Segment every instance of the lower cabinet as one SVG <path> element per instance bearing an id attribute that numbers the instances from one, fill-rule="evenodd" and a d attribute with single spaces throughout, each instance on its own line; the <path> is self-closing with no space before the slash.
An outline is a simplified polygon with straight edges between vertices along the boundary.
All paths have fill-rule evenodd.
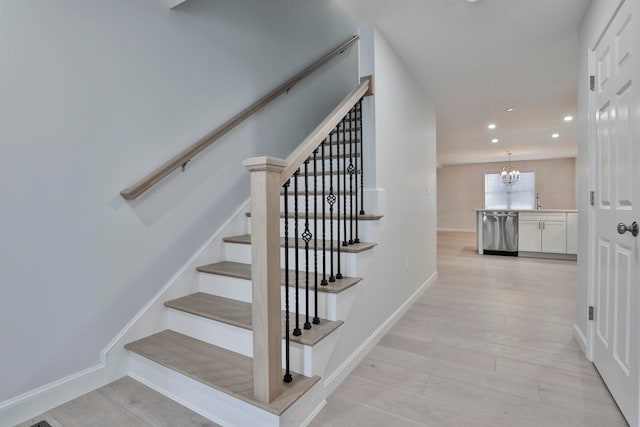
<path id="1" fill-rule="evenodd" d="M 562 213 L 519 212 L 518 250 L 524 252 L 537 252 L 567 254 L 567 244 L 568 240 L 567 225 L 567 213 Z"/>
<path id="2" fill-rule="evenodd" d="M 567 254 L 577 254 L 578 250 L 578 213 L 567 213 Z"/>

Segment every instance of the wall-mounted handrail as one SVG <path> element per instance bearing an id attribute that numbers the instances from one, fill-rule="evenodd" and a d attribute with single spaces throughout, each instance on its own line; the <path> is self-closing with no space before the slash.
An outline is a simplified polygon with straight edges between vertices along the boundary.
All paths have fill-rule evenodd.
<path id="1" fill-rule="evenodd" d="M 121 196 L 127 200 L 135 199 L 175 170 L 183 166 L 196 155 L 216 141 L 253 114 L 282 94 L 289 91 L 299 82 L 336 56 L 341 54 L 359 40 L 359 36 L 355 35 L 351 38 L 319 59 L 299 73 L 267 94 L 208 134 L 203 137 L 191 146 L 156 169 L 135 184 L 120 191 Z"/>

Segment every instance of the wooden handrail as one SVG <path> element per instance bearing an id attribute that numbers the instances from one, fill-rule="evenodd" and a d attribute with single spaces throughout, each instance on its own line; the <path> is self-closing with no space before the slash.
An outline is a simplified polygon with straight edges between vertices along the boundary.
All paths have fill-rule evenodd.
<path id="1" fill-rule="evenodd" d="M 276 88 L 208 134 L 203 137 L 194 144 L 159 167 L 135 184 L 120 191 L 121 196 L 127 200 L 135 199 L 175 170 L 183 166 L 195 156 L 253 114 L 282 94 L 289 91 L 299 82 L 336 56 L 341 54 L 359 40 L 359 36 L 355 35 L 351 38 Z"/>
<path id="2" fill-rule="evenodd" d="M 281 185 L 283 185 L 304 162 L 353 107 L 365 94 L 371 93 L 373 82 L 372 77 L 369 76 L 362 79 L 361 84 L 344 98 L 342 102 L 319 124 L 299 146 L 285 159 L 286 165 L 281 174 Z"/>

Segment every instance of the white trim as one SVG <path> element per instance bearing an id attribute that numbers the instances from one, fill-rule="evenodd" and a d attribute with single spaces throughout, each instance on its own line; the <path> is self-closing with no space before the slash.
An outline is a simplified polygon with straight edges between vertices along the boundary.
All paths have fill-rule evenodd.
<path id="1" fill-rule="evenodd" d="M 302 423 L 300 427 L 305 427 L 309 425 L 317 415 L 324 407 L 327 403 L 327 401 L 326 400 L 322 400 L 319 404 Z"/>
<path id="2" fill-rule="evenodd" d="M 475 233 L 477 231 L 474 229 L 467 229 L 449 228 L 437 228 L 437 231 L 440 232 L 471 232 Z"/>
<path id="3" fill-rule="evenodd" d="M 161 299 L 173 285 L 180 281 L 183 275 L 193 273 L 193 265 L 198 259 L 232 223 L 237 218 L 244 222 L 244 212 L 251 199 L 247 199 L 240 206 L 174 275 L 167 282 L 160 290 L 115 337 L 100 353 L 100 363 L 9 399 L 0 403 L 0 420 L 9 425 L 16 425 L 41 414 L 55 407 L 105 385 L 126 375 L 128 369 L 126 363 L 127 354 L 122 347 L 118 345 L 155 304 L 162 303 Z"/>
<path id="4" fill-rule="evenodd" d="M 402 316 L 419 297 L 425 291 L 432 285 L 437 278 L 438 274 L 436 270 L 389 318 L 388 318 L 360 345 L 356 351 L 352 354 L 330 375 L 324 383 L 326 396 L 331 394 L 356 366 L 371 350 L 386 333 Z"/>
<path id="5" fill-rule="evenodd" d="M 95 389 L 105 384 L 106 364 L 100 363 L 93 366 L 27 392 L 0 403 L 0 419 L 4 425 L 16 425 L 41 414 L 57 406 Z"/>
<path id="6" fill-rule="evenodd" d="M 577 324 L 573 324 L 573 336 L 576 341 L 585 355 L 587 354 L 587 340 L 585 336 Z"/>

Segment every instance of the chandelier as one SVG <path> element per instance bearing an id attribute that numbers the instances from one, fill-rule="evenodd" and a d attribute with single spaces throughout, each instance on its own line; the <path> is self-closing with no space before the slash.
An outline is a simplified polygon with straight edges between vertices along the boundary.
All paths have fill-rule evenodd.
<path id="1" fill-rule="evenodd" d="M 518 182 L 520 176 L 520 172 L 516 164 L 511 163 L 511 157 L 512 153 L 509 151 L 509 164 L 503 168 L 500 174 L 500 179 L 503 184 L 508 185 L 512 185 Z"/>

